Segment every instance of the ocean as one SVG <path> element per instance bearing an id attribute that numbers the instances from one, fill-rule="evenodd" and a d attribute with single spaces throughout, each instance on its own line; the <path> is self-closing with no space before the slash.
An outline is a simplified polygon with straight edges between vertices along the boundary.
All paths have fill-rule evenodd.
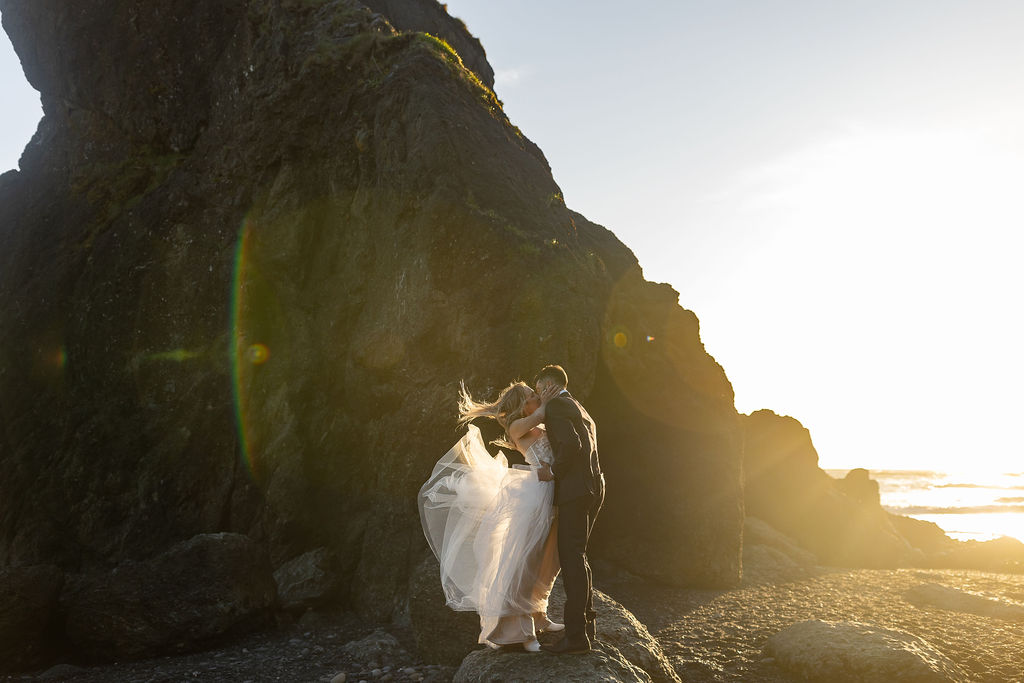
<path id="1" fill-rule="evenodd" d="M 964 474 L 900 470 L 869 470 L 871 478 L 879 482 L 881 505 L 890 512 L 936 523 L 951 537 L 961 540 L 989 540 L 1002 536 L 1009 536 L 1024 541 L 1024 473 L 985 474 L 973 473 Z M 842 478 L 849 470 L 825 470 L 834 478 Z"/>

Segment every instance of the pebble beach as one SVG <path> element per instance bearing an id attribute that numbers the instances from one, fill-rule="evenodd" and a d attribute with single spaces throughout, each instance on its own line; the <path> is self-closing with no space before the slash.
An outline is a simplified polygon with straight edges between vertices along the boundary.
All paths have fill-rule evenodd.
<path id="1" fill-rule="evenodd" d="M 1024 682 L 1024 575 L 957 570 L 815 568 L 789 580 L 753 581 L 731 590 L 682 590 L 616 574 L 599 582 L 599 588 L 633 612 L 656 639 L 682 681 L 743 681 L 787 682 L 801 679 L 763 651 L 769 638 L 792 625 L 810 620 L 857 623 L 904 633 L 920 638 L 957 665 L 963 681 Z M 246 637 L 206 652 L 97 666 L 62 664 L 47 671 L 7 676 L 4 681 L 63 680 L 90 683 L 213 681 L 240 683 L 270 681 L 350 682 L 359 681 L 450 681 L 455 668 L 427 665 L 412 658 L 411 633 L 392 626 L 374 628 L 348 613 L 308 614 L 296 622 L 281 624 L 276 630 Z"/>

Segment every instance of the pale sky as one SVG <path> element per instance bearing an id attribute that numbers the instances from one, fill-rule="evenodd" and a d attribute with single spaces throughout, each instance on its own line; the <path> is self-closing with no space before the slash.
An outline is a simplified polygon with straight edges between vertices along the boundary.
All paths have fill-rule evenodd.
<path id="1" fill-rule="evenodd" d="M 640 3 L 519 0 L 450 0 L 447 9 L 481 39 L 497 75 L 496 91 L 512 121 L 544 150 L 568 206 L 613 230 L 637 255 L 648 279 L 671 283 L 680 293 L 680 304 L 698 313 L 705 347 L 726 368 L 741 412 L 767 408 L 796 417 L 810 430 L 824 467 L 1024 471 L 1020 429 L 1024 405 L 1022 294 L 1024 290 L 1024 4 L 1016 0 L 899 0 L 828 3 L 817 0 L 684 0 Z M 26 85 L 4 35 L 0 50 L 0 82 L 4 95 L 0 167 L 13 167 L 39 116 L 38 96 Z"/>

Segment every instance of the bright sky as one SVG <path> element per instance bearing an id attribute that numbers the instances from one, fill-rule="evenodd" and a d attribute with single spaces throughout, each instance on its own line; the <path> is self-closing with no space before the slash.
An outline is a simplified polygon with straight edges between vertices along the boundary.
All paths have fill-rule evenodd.
<path id="1" fill-rule="evenodd" d="M 824 467 L 1024 471 L 1020 429 L 1024 406 L 1024 305 L 1024 4 L 1016 0 L 896 0 L 826 3 L 819 0 L 665 0 L 643 3 L 518 0 L 450 0 L 447 9 L 480 38 L 498 75 L 496 89 L 511 119 L 545 151 L 568 205 L 613 230 L 637 255 L 648 279 L 671 283 L 680 293 L 680 303 L 700 316 L 705 347 L 726 368 L 742 412 L 766 408 L 796 417 L 810 429 Z M 4 35 L 0 51 L 0 85 L 4 94 L 0 167 L 13 167 L 39 116 L 38 96 L 26 85 Z"/>

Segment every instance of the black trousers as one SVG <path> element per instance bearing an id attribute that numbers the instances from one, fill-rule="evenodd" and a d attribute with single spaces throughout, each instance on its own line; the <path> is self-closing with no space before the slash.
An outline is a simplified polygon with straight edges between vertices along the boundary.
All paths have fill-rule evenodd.
<path id="1" fill-rule="evenodd" d="M 577 644 L 586 639 L 586 624 L 596 619 L 596 613 L 593 608 L 592 583 L 592 573 L 586 555 L 591 531 L 604 500 L 604 484 L 602 479 L 598 492 L 559 503 L 558 522 L 558 549 L 566 600 L 564 608 L 564 619 L 567 640 Z"/>

